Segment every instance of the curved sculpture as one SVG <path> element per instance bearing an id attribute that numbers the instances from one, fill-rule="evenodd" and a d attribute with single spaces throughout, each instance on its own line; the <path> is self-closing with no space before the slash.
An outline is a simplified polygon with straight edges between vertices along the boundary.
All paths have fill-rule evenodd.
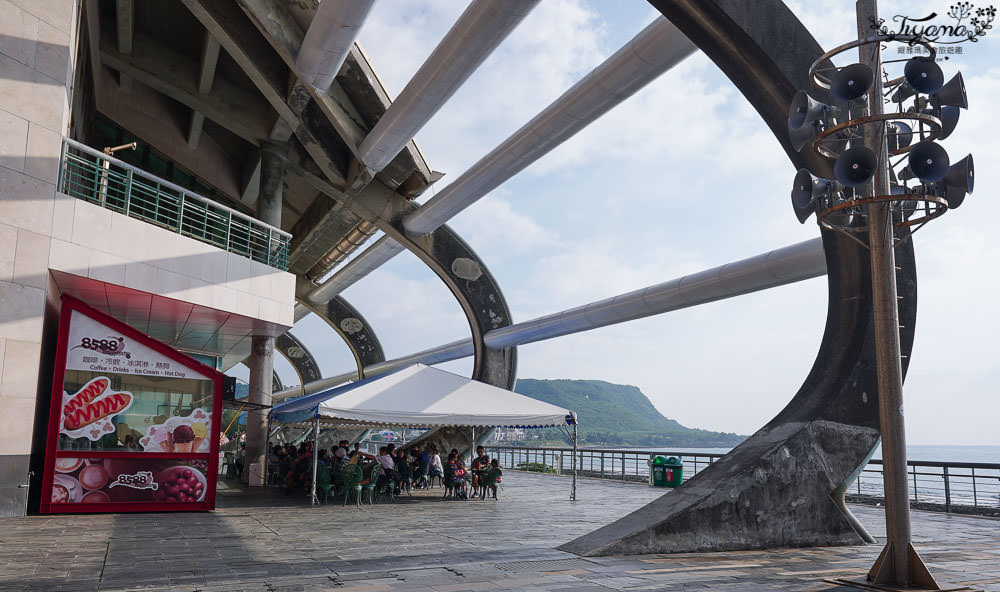
<path id="1" fill-rule="evenodd" d="M 340 296 L 336 296 L 325 304 L 319 305 L 312 304 L 305 299 L 300 300 L 300 303 L 316 314 L 334 329 L 341 337 L 350 349 L 357 363 L 359 380 L 365 377 L 364 368 L 385 360 L 384 352 L 378 339 L 367 320 L 352 306 Z"/>
<path id="2" fill-rule="evenodd" d="M 322 374 L 317 363 L 312 355 L 302 342 L 295 337 L 289 330 L 275 339 L 275 348 L 294 368 L 298 376 L 299 384 L 306 384 L 322 378 Z"/>
<path id="3" fill-rule="evenodd" d="M 842 503 L 844 488 L 870 456 L 879 438 L 869 254 L 866 249 L 837 233 L 822 232 L 828 270 L 829 301 L 826 328 L 814 366 L 797 394 L 776 417 L 734 450 L 675 490 L 620 520 L 559 547 L 563 550 L 585 555 L 709 551 L 790 546 L 857 544 L 871 539 Z M 785 117 L 794 89 L 805 84 L 805 71 L 823 51 L 783 3 L 773 0 L 750 3 L 728 0 L 650 1 L 711 57 L 758 110 L 798 166 L 804 157 L 788 149 Z M 898 294 L 900 299 L 901 346 L 905 371 L 913 341 L 916 306 L 916 270 L 911 240 L 904 240 L 896 248 Z"/>
<path id="4" fill-rule="evenodd" d="M 380 229 L 411 251 L 435 272 L 448 287 L 459 302 L 470 324 L 475 355 L 472 379 L 503 388 L 513 388 L 516 378 L 516 347 L 493 349 L 485 347 L 484 336 L 489 330 L 511 325 L 511 317 L 509 309 L 497 283 L 481 260 L 459 236 L 446 225 L 440 226 L 430 234 L 418 237 L 408 235 L 398 227 L 384 222 L 379 222 Z"/>

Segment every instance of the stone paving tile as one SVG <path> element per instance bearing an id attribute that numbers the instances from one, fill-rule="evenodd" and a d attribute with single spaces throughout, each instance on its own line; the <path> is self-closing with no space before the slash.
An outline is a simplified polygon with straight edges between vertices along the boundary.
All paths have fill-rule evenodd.
<path id="1" fill-rule="evenodd" d="M 850 589 L 822 582 L 830 576 L 862 577 L 882 548 L 878 545 L 834 548 L 791 549 L 619 557 L 579 558 L 554 548 L 646 504 L 665 492 L 644 485 L 581 480 L 576 503 L 568 500 L 569 481 L 565 478 L 510 472 L 500 501 L 442 501 L 440 489 L 399 498 L 396 503 L 345 507 L 333 503 L 311 508 L 301 496 L 285 496 L 273 490 L 244 491 L 224 485 L 219 496 L 219 509 L 213 513 L 57 516 L 4 520 L 0 535 L 0 590 L 132 592 L 136 590 L 310 592 L 331 590 L 361 592 L 460 592 L 466 590 L 509 590 L 547 592 L 559 590 L 784 590 L 830 592 Z M 1000 592 L 1000 523 L 997 519 L 913 512 L 914 541 L 938 580 Z M 882 508 L 852 506 L 852 510 L 875 537 L 885 536 Z"/>

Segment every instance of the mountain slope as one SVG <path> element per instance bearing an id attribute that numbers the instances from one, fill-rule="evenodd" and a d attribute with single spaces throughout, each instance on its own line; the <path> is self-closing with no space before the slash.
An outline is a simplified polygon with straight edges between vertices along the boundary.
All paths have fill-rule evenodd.
<path id="1" fill-rule="evenodd" d="M 734 446 L 743 440 L 743 436 L 686 427 L 658 412 L 645 395 L 636 386 L 620 385 L 597 380 L 553 380 L 519 379 L 514 390 L 527 396 L 576 411 L 579 419 L 580 443 L 643 446 L 714 447 Z"/>

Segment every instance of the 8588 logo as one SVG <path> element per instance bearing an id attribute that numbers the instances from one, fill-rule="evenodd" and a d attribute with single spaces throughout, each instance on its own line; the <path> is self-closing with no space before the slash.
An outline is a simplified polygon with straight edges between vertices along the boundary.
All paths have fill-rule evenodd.
<path id="1" fill-rule="evenodd" d="M 124 351 L 124 338 L 120 336 L 109 336 L 105 339 L 86 337 L 82 338 L 79 344 L 73 347 L 72 349 L 82 348 L 96 351 L 105 355 L 123 356 L 127 359 L 131 358 L 130 352 Z"/>

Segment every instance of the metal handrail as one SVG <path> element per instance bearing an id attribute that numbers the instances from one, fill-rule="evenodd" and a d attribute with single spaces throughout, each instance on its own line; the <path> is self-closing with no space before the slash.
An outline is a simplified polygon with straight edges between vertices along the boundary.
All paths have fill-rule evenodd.
<path id="1" fill-rule="evenodd" d="M 288 266 L 288 253 L 291 234 L 126 163 L 102 152 L 68 138 L 63 138 L 62 154 L 58 182 L 59 191 L 66 194 L 170 230 L 285 271 Z"/>
<path id="2" fill-rule="evenodd" d="M 908 460 L 911 503 L 916 507 L 933 510 L 994 515 L 1000 515 L 1000 463 L 951 462 Z M 593 448 L 578 448 L 577 464 L 581 475 L 597 478 L 643 482 L 649 480 L 649 462 L 656 456 L 675 456 L 684 463 L 683 477 L 685 481 L 725 455 L 717 454 L 670 451 Z M 503 466 L 514 469 L 523 464 L 537 463 L 558 473 L 568 470 L 572 463 L 572 447 L 537 447 L 505 446 L 497 443 L 487 447 L 490 455 L 498 458 Z M 848 490 L 848 500 L 862 502 L 880 502 L 885 498 L 882 488 L 881 459 L 872 459 Z"/>

